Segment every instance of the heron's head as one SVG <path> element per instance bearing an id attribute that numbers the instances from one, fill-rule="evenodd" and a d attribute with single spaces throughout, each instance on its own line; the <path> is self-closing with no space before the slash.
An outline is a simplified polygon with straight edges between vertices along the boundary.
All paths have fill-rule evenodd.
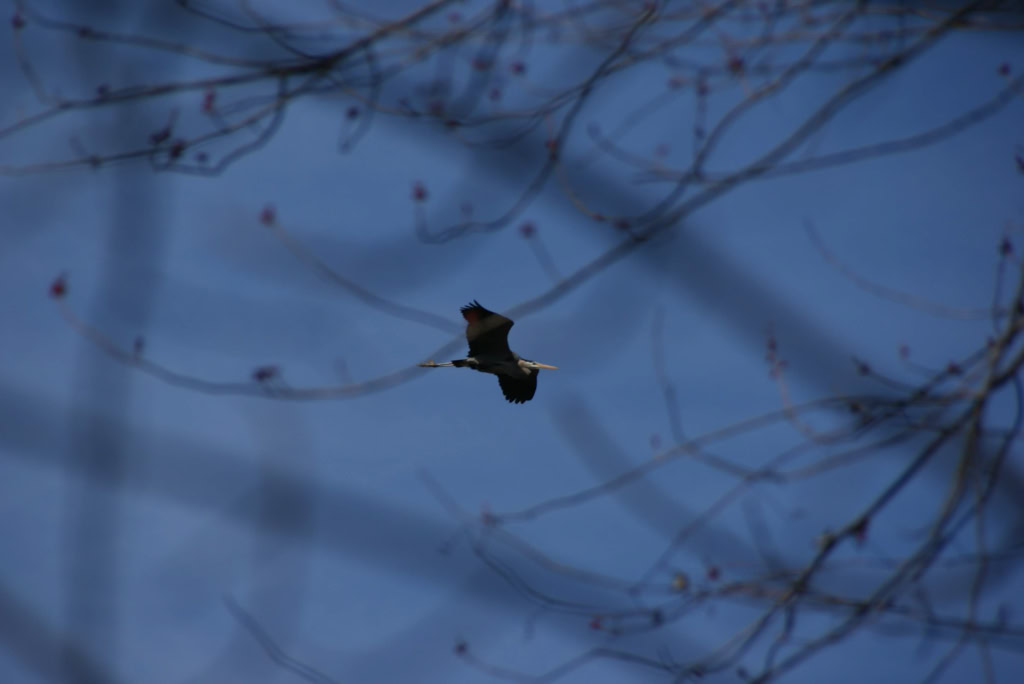
<path id="1" fill-rule="evenodd" d="M 548 369 L 557 369 L 557 366 L 549 365 L 525 359 L 520 359 L 519 364 L 521 367 L 533 370 Z"/>

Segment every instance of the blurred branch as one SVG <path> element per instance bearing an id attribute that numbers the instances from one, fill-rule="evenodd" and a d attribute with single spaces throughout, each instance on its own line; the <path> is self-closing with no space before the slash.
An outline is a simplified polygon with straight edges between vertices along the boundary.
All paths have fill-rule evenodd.
<path id="1" fill-rule="evenodd" d="M 962 320 L 984 320 L 1004 315 L 1005 311 L 989 308 L 965 308 L 953 307 L 876 283 L 858 273 L 842 262 L 824 243 L 811 221 L 805 221 L 804 227 L 810 241 L 824 259 L 845 277 L 862 289 L 880 298 L 895 302 L 936 316 Z"/>
<path id="2" fill-rule="evenodd" d="M 267 632 L 254 617 L 247 612 L 231 597 L 227 596 L 224 600 L 226 609 L 245 631 L 249 633 L 264 651 L 269 659 L 277 665 L 294 674 L 305 681 L 315 684 L 338 684 L 337 680 L 331 678 L 325 674 L 288 655 Z"/>
<path id="3" fill-rule="evenodd" d="M 368 305 L 377 310 L 397 318 L 435 328 L 447 334 L 456 334 L 460 332 L 461 326 L 435 314 L 410 307 L 388 300 L 370 291 L 334 269 L 306 248 L 280 222 L 276 216 L 271 213 L 261 223 L 297 258 L 305 263 L 320 275 L 333 284 L 348 292 Z"/>
<path id="4" fill-rule="evenodd" d="M 71 328 L 113 359 L 170 385 L 208 394 L 227 395 L 244 395 L 286 400 L 318 400 L 352 398 L 392 388 L 410 381 L 425 372 L 415 365 L 363 382 L 313 387 L 295 388 L 273 382 L 279 378 L 281 372 L 275 367 L 260 367 L 253 370 L 251 382 L 220 382 L 175 371 L 151 360 L 116 342 L 101 330 L 80 319 L 64 301 L 58 301 L 58 310 Z M 453 353 L 465 343 L 463 339 L 457 338 L 435 350 L 430 357 L 443 357 Z"/>

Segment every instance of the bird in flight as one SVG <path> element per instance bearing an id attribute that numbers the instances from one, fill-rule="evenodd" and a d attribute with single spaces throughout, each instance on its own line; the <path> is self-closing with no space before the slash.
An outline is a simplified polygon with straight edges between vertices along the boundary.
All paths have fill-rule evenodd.
<path id="1" fill-rule="evenodd" d="M 556 369 L 558 367 L 524 359 L 509 349 L 507 335 L 515 322 L 506 317 L 486 309 L 476 301 L 461 308 L 461 313 L 467 322 L 466 335 L 470 351 L 466 358 L 444 363 L 429 362 L 417 364 L 422 367 L 467 367 L 479 371 L 496 375 L 504 397 L 511 403 L 523 403 L 533 398 L 537 387 L 537 378 L 540 369 Z"/>

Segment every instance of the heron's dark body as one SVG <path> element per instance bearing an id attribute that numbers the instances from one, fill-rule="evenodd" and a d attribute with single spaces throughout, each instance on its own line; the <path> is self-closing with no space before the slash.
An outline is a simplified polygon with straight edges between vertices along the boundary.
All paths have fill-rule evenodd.
<path id="1" fill-rule="evenodd" d="M 512 403 L 523 403 L 532 399 L 536 391 L 538 370 L 523 367 L 519 365 L 520 357 L 515 353 L 499 358 L 470 356 L 465 359 L 453 360 L 452 364 L 457 367 L 467 367 L 480 372 L 493 374 L 498 376 L 500 386 L 506 399 Z"/>
<path id="2" fill-rule="evenodd" d="M 457 367 L 468 367 L 481 372 L 490 373 L 498 375 L 506 375 L 516 378 L 528 377 L 532 372 L 521 368 L 518 364 L 519 355 L 514 354 L 499 358 L 476 357 L 470 356 L 464 359 L 454 360 L 453 364 Z"/>

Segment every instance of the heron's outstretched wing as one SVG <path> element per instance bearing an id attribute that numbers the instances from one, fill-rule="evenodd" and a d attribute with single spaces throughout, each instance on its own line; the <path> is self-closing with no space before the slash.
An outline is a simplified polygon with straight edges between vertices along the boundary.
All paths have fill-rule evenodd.
<path id="1" fill-rule="evenodd" d="M 525 378 L 519 379 L 503 375 L 498 375 L 499 384 L 506 399 L 511 403 L 523 403 L 530 400 L 534 397 L 537 386 L 537 377 L 540 371 L 535 371 Z"/>
<path id="2" fill-rule="evenodd" d="M 461 313 L 467 322 L 466 335 L 469 346 L 469 356 L 488 355 L 506 355 L 511 353 L 508 346 L 507 339 L 508 333 L 514 322 L 481 306 L 476 300 L 461 308 Z"/>

